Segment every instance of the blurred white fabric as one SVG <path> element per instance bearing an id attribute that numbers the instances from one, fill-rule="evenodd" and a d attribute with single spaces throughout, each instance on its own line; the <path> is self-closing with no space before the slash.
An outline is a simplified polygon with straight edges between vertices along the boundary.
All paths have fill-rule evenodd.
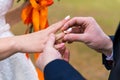
<path id="1" fill-rule="evenodd" d="M 0 62 L 0 80 L 38 80 L 38 77 L 35 69 L 33 64 L 32 64 L 31 60 L 26 58 L 25 54 L 21 53 L 16 53 L 16 54 L 8 58 L 1 61 Z M 14 36 L 10 30 L 10 28 L 9 24 L 7 24 L 5 19 L 5 15 L 11 7 L 13 3 L 14 0 L 0 0 L 0 38 L 12 36 Z"/>

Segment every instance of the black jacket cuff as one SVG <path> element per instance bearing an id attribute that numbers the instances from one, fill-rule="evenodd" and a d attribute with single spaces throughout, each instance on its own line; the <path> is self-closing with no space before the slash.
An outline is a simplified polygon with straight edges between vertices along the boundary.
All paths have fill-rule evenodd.
<path id="1" fill-rule="evenodd" d="M 107 70 L 111 70 L 113 66 L 113 61 L 111 60 L 106 60 L 106 57 L 103 53 L 102 56 L 102 62 L 105 67 Z M 110 36 L 110 37 L 113 43 L 114 39 L 114 36 Z"/>

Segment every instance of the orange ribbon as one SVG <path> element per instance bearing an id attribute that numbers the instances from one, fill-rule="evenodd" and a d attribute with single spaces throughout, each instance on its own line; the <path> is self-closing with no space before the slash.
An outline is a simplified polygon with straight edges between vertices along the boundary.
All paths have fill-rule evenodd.
<path id="1" fill-rule="evenodd" d="M 47 20 L 48 14 L 48 6 L 52 5 L 53 4 L 53 0 L 30 0 L 30 4 L 27 5 L 22 11 L 22 15 L 21 16 L 24 23 L 25 24 L 27 25 L 32 24 L 33 26 L 33 28 L 34 32 L 44 29 L 47 27 L 48 27 L 48 18 Z M 40 80 L 44 80 L 43 73 L 38 69 L 36 69 L 38 73 L 38 76 Z M 39 55 L 39 53 L 35 53 L 37 54 L 34 54 L 35 61 L 36 61 Z M 28 54 L 27 55 L 28 57 Z"/>

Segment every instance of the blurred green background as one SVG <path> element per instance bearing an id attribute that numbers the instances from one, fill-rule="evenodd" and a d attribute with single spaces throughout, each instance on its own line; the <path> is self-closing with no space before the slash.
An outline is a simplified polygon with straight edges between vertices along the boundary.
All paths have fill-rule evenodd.
<path id="1" fill-rule="evenodd" d="M 53 5 L 49 7 L 49 23 L 52 24 L 63 19 L 68 15 L 72 16 L 70 17 L 83 16 L 81 17 L 86 16 L 94 17 L 105 33 L 109 35 L 113 35 L 115 31 L 120 20 L 120 0 L 59 0 L 61 1 L 54 0 L 54 4 Z M 70 63 L 80 72 L 81 72 L 83 76 L 87 78 L 89 80 L 108 80 L 109 73 L 110 72 L 106 70 L 102 64 L 101 55 L 102 54 L 98 53 L 91 49 L 86 46 L 82 43 L 75 42 L 75 43 L 67 45 L 71 53 L 70 59 Z M 21 22 L 16 25 L 13 26 L 11 30 L 12 30 L 15 35 L 19 35 L 24 34 L 26 27 L 22 22 Z M 15 8 L 17 4 L 18 6 L 18 3 L 15 3 Z"/>

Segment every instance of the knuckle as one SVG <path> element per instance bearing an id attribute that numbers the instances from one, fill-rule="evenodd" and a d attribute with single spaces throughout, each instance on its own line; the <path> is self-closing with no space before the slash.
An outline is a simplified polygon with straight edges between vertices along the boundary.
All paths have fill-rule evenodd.
<path id="1" fill-rule="evenodd" d="M 89 21 L 94 22 L 96 20 L 92 17 L 88 17 L 88 19 Z"/>
<path id="2" fill-rule="evenodd" d="M 79 19 L 77 18 L 79 17 L 75 17 L 71 19 L 76 20 Z"/>

